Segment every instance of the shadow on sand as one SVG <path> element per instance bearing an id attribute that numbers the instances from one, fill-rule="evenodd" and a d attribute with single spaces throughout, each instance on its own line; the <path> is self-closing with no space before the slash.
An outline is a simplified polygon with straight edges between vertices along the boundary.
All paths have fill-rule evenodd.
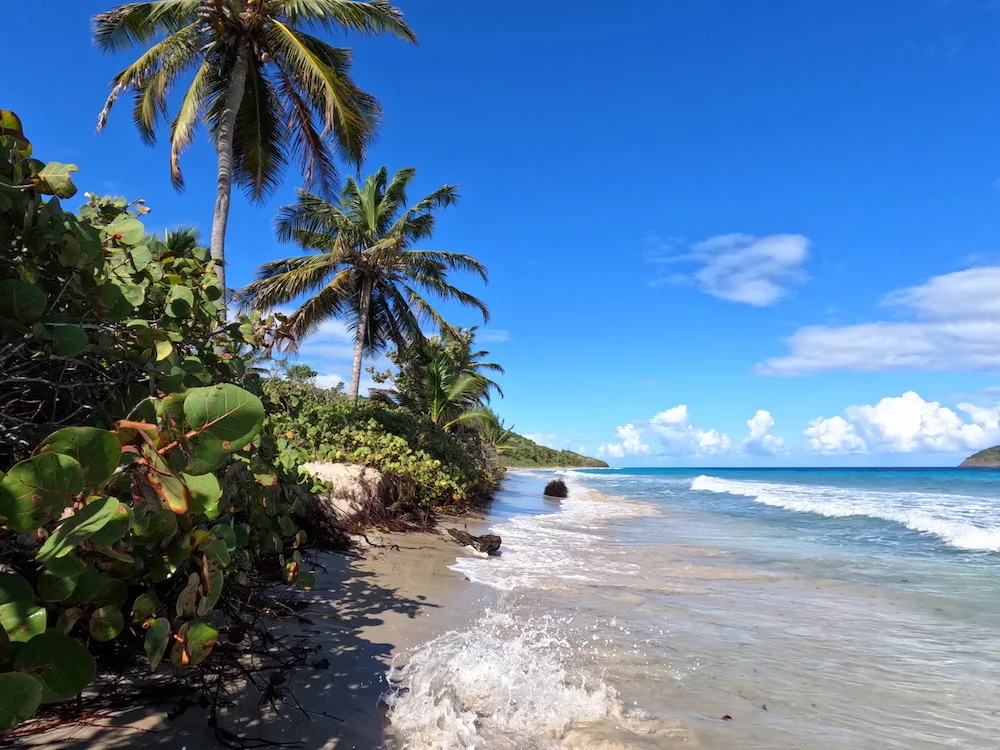
<path id="1" fill-rule="evenodd" d="M 300 619 L 275 623 L 274 634 L 296 636 L 304 646 L 313 650 L 305 665 L 289 671 L 282 689 L 287 695 L 274 707 L 259 704 L 261 694 L 251 687 L 240 691 L 234 704 L 221 713 L 221 725 L 247 742 L 244 747 L 357 748 L 371 749 L 385 746 L 385 706 L 379 700 L 388 687 L 385 679 L 393 645 L 366 640 L 364 629 L 381 624 L 388 613 L 413 619 L 420 610 L 437 605 L 404 597 L 395 590 L 375 584 L 373 574 L 358 570 L 351 557 L 331 554 L 320 557 L 321 569 L 316 571 L 317 585 L 309 595 L 309 608 L 300 612 Z M 193 705 L 172 722 L 165 717 L 170 708 L 146 705 L 98 721 L 102 726 L 74 725 L 15 740 L 17 747 L 41 747 L 65 750 L 98 750 L 120 748 L 156 747 L 194 750 L 228 747 L 218 741 L 212 728 L 208 726 L 209 710 Z"/>

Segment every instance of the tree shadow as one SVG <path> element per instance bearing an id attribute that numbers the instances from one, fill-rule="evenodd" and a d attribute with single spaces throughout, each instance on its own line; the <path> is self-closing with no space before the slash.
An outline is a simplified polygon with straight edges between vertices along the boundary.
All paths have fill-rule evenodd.
<path id="1" fill-rule="evenodd" d="M 375 575 L 358 569 L 350 555 L 321 554 L 316 572 L 316 587 L 304 596 L 310 606 L 290 618 L 275 620 L 269 630 L 276 638 L 288 638 L 310 650 L 305 664 L 285 671 L 278 665 L 265 665 L 264 675 L 284 672 L 284 682 L 276 686 L 282 697 L 273 703 L 261 700 L 261 692 L 250 686 L 232 685 L 231 701 L 218 713 L 224 739 L 230 732 L 239 737 L 239 745 L 219 740 L 211 724 L 209 707 L 192 702 L 173 720 L 166 715 L 176 709 L 177 700 L 158 706 L 144 705 L 100 715 L 79 717 L 80 722 L 14 740 L 16 747 L 40 747 L 64 750 L 134 748 L 148 746 L 194 750 L 231 747 L 374 748 L 385 747 L 387 722 L 381 696 L 389 689 L 386 677 L 394 645 L 369 641 L 362 632 L 367 628 L 382 624 L 387 613 L 396 613 L 412 619 L 424 608 L 438 608 L 436 604 L 403 597 L 397 590 L 376 584 Z"/>

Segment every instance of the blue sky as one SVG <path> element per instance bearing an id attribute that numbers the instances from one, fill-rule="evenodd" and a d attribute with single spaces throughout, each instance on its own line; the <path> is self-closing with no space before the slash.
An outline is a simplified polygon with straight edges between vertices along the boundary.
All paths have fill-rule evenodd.
<path id="1" fill-rule="evenodd" d="M 422 43 L 415 49 L 393 39 L 349 39 L 356 54 L 355 77 L 386 109 L 385 123 L 367 166 L 418 167 L 415 196 L 445 183 L 458 183 L 463 201 L 440 216 L 434 247 L 474 254 L 489 266 L 491 282 L 481 293 L 493 309 L 486 346 L 507 369 L 500 411 L 519 430 L 552 445 L 602 453 L 615 465 L 748 465 L 949 464 L 972 450 L 1000 441 L 996 368 L 1000 365 L 1000 213 L 1000 55 L 996 54 L 1000 5 L 987 0 L 870 0 L 860 3 L 631 0 L 628 4 L 471 3 L 454 0 L 400 0 Z M 93 129 L 111 76 L 131 60 L 100 55 L 89 42 L 89 17 L 109 4 L 92 0 L 20 4 L 19 19 L 30 30 L 6 40 L 7 57 L 30 61 L 31 75 L 8 76 L 0 105 L 18 111 L 41 157 L 79 164 L 81 189 L 146 199 L 151 229 L 196 223 L 207 234 L 213 205 L 215 154 L 203 135 L 184 161 L 187 191 L 177 195 L 170 186 L 166 148 L 142 145 L 123 101 L 100 136 Z M 254 265 L 287 252 L 274 241 L 271 223 L 276 207 L 289 201 L 298 180 L 294 174 L 264 207 L 235 199 L 228 242 L 231 286 L 250 281 Z M 334 324 L 306 347 L 308 361 L 327 376 L 349 374 L 343 331 Z M 469 312 L 449 311 L 455 323 L 476 323 Z M 57 54 L 37 52 L 40 34 Z"/>

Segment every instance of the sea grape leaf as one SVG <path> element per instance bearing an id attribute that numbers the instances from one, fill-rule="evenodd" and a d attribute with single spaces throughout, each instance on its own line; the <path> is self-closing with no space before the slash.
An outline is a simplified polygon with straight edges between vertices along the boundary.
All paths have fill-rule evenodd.
<path id="1" fill-rule="evenodd" d="M 44 563 L 47 570 L 56 575 L 61 577 L 74 578 L 82 574 L 87 568 L 86 564 L 73 552 L 69 552 L 61 557 L 54 557 L 47 560 Z"/>
<path id="2" fill-rule="evenodd" d="M 218 480 L 214 474 L 193 475 L 182 473 L 181 477 L 189 489 L 191 501 L 189 512 L 195 514 L 203 514 L 214 520 L 219 514 L 218 504 L 222 494 L 222 489 Z"/>
<path id="3" fill-rule="evenodd" d="M 72 551 L 75 547 L 94 535 L 110 522 L 117 512 L 120 504 L 116 498 L 106 497 L 93 501 L 67 519 L 51 534 L 37 554 L 38 560 L 47 565 L 51 559 L 63 557 Z"/>
<path id="4" fill-rule="evenodd" d="M 55 325 L 50 327 L 53 343 L 53 351 L 57 356 L 68 357 L 75 357 L 84 351 L 89 342 L 86 332 L 79 325 Z"/>
<path id="5" fill-rule="evenodd" d="M 154 617 L 159 608 L 160 604 L 156 595 L 153 591 L 149 591 L 137 597 L 133 605 L 132 616 L 133 622 L 143 622 L 150 618 Z"/>
<path id="6" fill-rule="evenodd" d="M 96 610 L 91 616 L 88 628 L 91 635 L 96 641 L 110 641 L 117 637 L 124 626 L 124 619 L 120 609 L 111 605 L 106 605 Z"/>
<path id="7" fill-rule="evenodd" d="M 31 717 L 40 705 L 43 691 L 43 683 L 31 675 L 13 672 L 0 674 L 0 735 L 11 730 L 20 723 Z"/>
<path id="8" fill-rule="evenodd" d="M 121 457 L 121 445 L 116 435 L 110 431 L 89 427 L 71 427 L 58 430 L 45 438 L 36 450 L 35 455 L 49 452 L 67 455 L 76 460 L 82 468 L 87 486 L 96 487 L 109 479 L 117 468 Z"/>
<path id="9" fill-rule="evenodd" d="M 85 487 L 84 473 L 79 463 L 72 457 L 57 453 L 44 453 L 15 464 L 0 482 L 0 516 L 6 517 L 7 525 L 15 531 L 23 532 L 31 531 L 58 516 Z"/>
<path id="10" fill-rule="evenodd" d="M 91 538 L 91 543 L 98 548 L 107 548 L 121 540 L 132 524 L 133 516 L 131 508 L 123 503 L 119 502 L 113 507 L 111 519 L 97 532 Z"/>
<path id="11" fill-rule="evenodd" d="M 49 570 L 44 570 L 40 575 L 37 584 L 40 597 L 45 601 L 50 602 L 60 602 L 68 599 L 73 592 L 76 586 L 76 579 L 71 577 L 65 577 L 57 575 Z"/>
<path id="12" fill-rule="evenodd" d="M 48 298 L 44 291 L 34 285 L 19 279 L 7 279 L 0 282 L 0 316 L 11 318 L 25 325 L 29 325 L 38 319 L 45 311 Z"/>
<path id="13" fill-rule="evenodd" d="M 53 195 L 65 199 L 73 197 L 77 193 L 77 188 L 72 182 L 71 174 L 78 171 L 78 166 L 56 162 L 49 162 L 33 177 L 31 181 L 36 190 L 43 194 Z"/>
<path id="14" fill-rule="evenodd" d="M 22 643 L 27 642 L 45 632 L 47 624 L 47 614 L 45 609 L 32 604 L 28 605 L 18 602 L 0 605 L 0 626 L 4 629 L 9 640 L 13 642 Z"/>
<path id="15" fill-rule="evenodd" d="M 150 672 L 155 672 L 161 661 L 169 644 L 170 632 L 169 621 L 165 618 L 159 618 L 151 621 L 146 632 L 144 648 L 150 663 Z"/>
<path id="16" fill-rule="evenodd" d="M 66 700 L 78 694 L 89 685 L 95 676 L 96 666 L 94 658 L 85 646 L 76 639 L 57 632 L 47 632 L 34 637 L 19 650 L 14 661 L 14 671 L 34 675 L 43 683 L 42 702 L 47 703 Z"/>
<path id="17" fill-rule="evenodd" d="M 236 386 L 229 384 L 220 384 L 215 386 L 190 389 L 183 408 L 189 426 L 197 434 L 191 438 L 192 454 L 188 469 L 191 474 L 205 474 L 218 468 L 230 453 L 240 450 L 250 443 L 259 433 L 265 417 L 264 407 L 259 398 Z"/>
<path id="18" fill-rule="evenodd" d="M 206 622 L 195 620 L 184 624 L 179 630 L 177 639 L 171 653 L 171 660 L 175 667 L 185 667 L 196 666 L 202 662 L 209 656 L 217 641 L 218 632 Z"/>

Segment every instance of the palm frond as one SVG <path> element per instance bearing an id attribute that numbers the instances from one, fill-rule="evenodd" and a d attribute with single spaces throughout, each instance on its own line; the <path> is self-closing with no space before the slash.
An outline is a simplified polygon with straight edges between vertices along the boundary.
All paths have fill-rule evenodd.
<path id="1" fill-rule="evenodd" d="M 282 108 L 273 89 L 263 75 L 262 66 L 251 60 L 246 79 L 245 90 L 234 128 L 234 178 L 244 189 L 251 201 L 259 203 L 266 199 L 279 186 L 287 161 L 283 146 L 286 139 L 282 136 L 281 114 Z"/>
<path id="2" fill-rule="evenodd" d="M 185 95 L 171 128 L 171 143 L 170 162 L 171 180 L 175 189 L 182 190 L 184 186 L 183 176 L 180 166 L 180 157 L 193 141 L 193 136 L 198 124 L 208 90 L 208 81 L 213 69 L 210 62 L 205 60 L 196 73 Z"/>
<path id="3" fill-rule="evenodd" d="M 147 43 L 161 34 L 172 34 L 187 25 L 197 22 L 197 14 L 203 0 L 156 0 L 152 2 L 138 2 L 124 4 L 109 11 L 97 14 L 93 19 L 93 38 L 100 51 L 113 52 Z"/>
<path id="4" fill-rule="evenodd" d="M 414 33 L 406 23 L 401 10 L 385 0 L 371 0 L 364 2 L 348 0 L 276 0 L 275 4 L 293 27 L 302 25 L 319 26 L 329 31 L 353 30 L 368 34 L 390 33 L 407 42 L 416 43 L 417 39 Z"/>

